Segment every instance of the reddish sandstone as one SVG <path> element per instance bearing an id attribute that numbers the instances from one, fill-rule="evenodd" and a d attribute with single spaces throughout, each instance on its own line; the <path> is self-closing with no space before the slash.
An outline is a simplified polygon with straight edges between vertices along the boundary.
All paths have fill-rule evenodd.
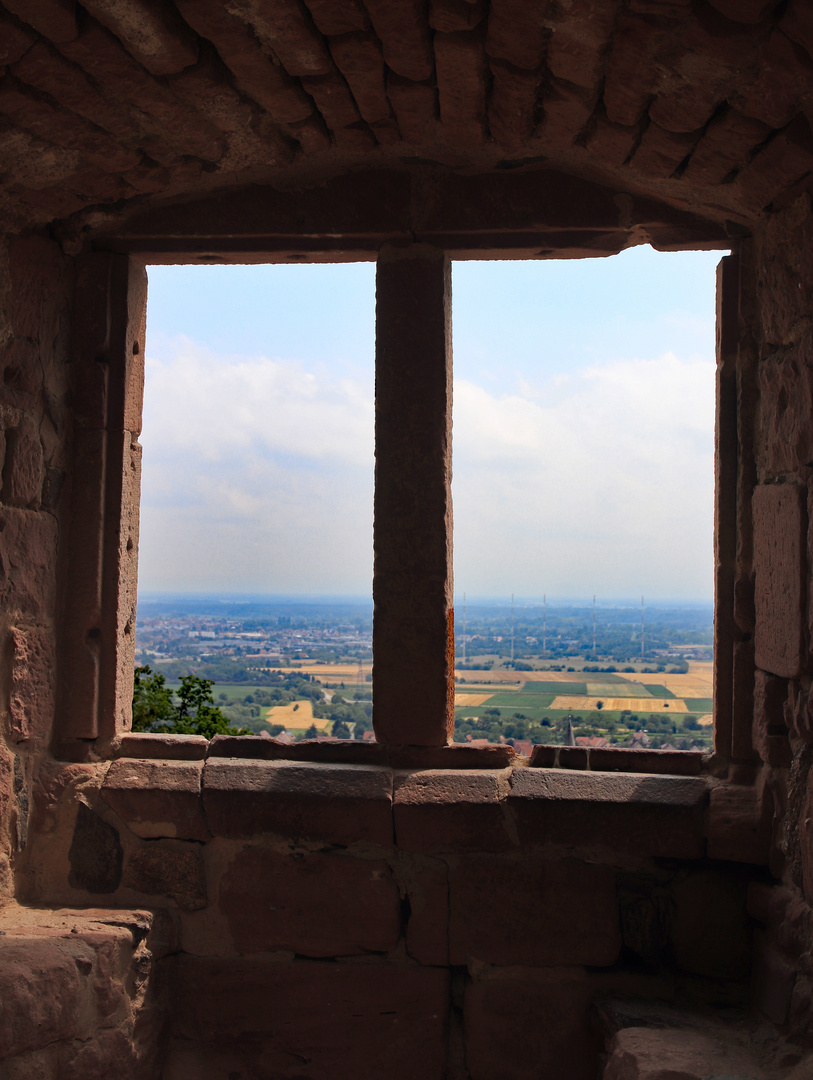
<path id="1" fill-rule="evenodd" d="M 753 496 L 755 599 L 756 620 L 755 641 L 755 662 L 761 670 L 786 678 L 793 678 L 801 673 L 804 657 L 804 594 L 806 514 L 806 490 L 798 484 L 759 485 Z"/>
<path id="2" fill-rule="evenodd" d="M 278 853 L 259 847 L 247 847 L 232 861 L 220 886 L 219 907 L 227 919 L 235 946 L 241 954 L 287 949 L 301 956 L 326 957 L 389 951 L 396 945 L 400 932 L 400 904 L 397 886 L 385 862 L 309 852 Z"/>
<path id="3" fill-rule="evenodd" d="M 172 837 L 180 839 L 207 840 L 210 836 L 201 808 L 201 780 L 204 763 L 193 761 L 134 760 L 121 758 L 111 763 L 101 791 L 102 796 L 135 834 L 145 838 Z"/>

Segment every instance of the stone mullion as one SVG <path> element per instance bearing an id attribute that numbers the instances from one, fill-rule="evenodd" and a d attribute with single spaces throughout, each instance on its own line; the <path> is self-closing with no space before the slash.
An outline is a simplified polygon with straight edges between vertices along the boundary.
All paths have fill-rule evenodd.
<path id="1" fill-rule="evenodd" d="M 425 244 L 385 246 L 378 260 L 376 294 L 376 478 L 374 524 L 373 722 L 377 740 L 384 744 L 443 745 L 451 740 L 454 722 L 454 692 L 451 477 L 451 266 L 445 252 Z"/>

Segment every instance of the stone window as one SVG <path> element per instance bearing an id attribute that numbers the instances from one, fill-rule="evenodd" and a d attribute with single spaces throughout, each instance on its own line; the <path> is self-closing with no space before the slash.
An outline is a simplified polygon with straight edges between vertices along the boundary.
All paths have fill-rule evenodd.
<path id="1" fill-rule="evenodd" d="M 451 253 L 436 245 L 398 241 L 381 244 L 377 253 L 376 318 L 376 479 L 374 509 L 374 723 L 379 744 L 443 747 L 452 737 L 454 722 L 454 632 L 451 527 Z M 71 491 L 71 530 L 68 540 L 58 732 L 64 753 L 75 743 L 93 741 L 102 753 L 129 725 L 134 643 L 140 464 L 139 443 L 146 291 L 145 255 L 100 250 L 79 260 L 73 381 L 77 405 L 76 452 L 81 480 Z M 734 735 L 731 722 L 737 645 L 730 618 L 734 593 L 730 547 L 735 541 L 735 523 L 729 510 L 736 470 L 736 440 L 731 439 L 733 389 L 729 371 L 732 329 L 731 296 L 737 289 L 737 258 L 729 255 L 720 265 L 718 285 L 718 374 L 715 549 L 716 553 L 715 709 L 717 749 L 728 758 Z M 399 691 L 405 680 L 415 689 L 408 703 Z"/>

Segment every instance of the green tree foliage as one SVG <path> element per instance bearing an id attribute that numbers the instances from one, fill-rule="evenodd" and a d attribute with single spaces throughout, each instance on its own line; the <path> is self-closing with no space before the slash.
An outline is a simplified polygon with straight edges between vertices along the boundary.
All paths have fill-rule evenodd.
<path id="1" fill-rule="evenodd" d="M 153 673 L 147 665 L 135 668 L 133 706 L 133 731 L 185 734 L 199 734 L 211 739 L 215 734 L 247 735 L 246 729 L 231 727 L 228 720 L 214 703 L 212 692 L 213 681 L 193 675 L 183 676 L 176 700 L 163 675 L 159 673 Z"/>

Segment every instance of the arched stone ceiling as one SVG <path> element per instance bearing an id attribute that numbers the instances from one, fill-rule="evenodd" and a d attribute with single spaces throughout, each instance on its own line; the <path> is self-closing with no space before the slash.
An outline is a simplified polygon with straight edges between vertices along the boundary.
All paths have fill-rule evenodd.
<path id="1" fill-rule="evenodd" d="M 0 24 L 0 208 L 13 224 L 71 219 L 75 230 L 105 228 L 151 205 L 241 185 L 266 185 L 291 193 L 358 170 L 412 173 L 429 170 L 465 177 L 551 168 L 632 196 L 648 198 L 714 222 L 734 237 L 765 209 L 813 183 L 813 145 L 808 118 L 813 108 L 813 4 L 806 0 L 299 0 L 30 0 L 2 0 Z"/>

